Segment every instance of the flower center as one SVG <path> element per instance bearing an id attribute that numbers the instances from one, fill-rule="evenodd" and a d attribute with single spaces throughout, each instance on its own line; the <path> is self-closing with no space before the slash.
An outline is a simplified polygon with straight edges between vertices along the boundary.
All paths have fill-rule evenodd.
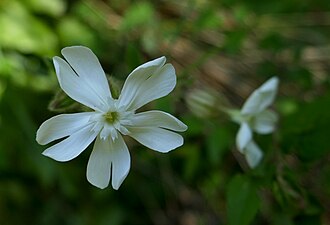
<path id="1" fill-rule="evenodd" d="M 106 122 L 110 124 L 112 124 L 116 121 L 118 120 L 119 116 L 118 112 L 114 112 L 116 111 L 112 112 L 108 112 L 102 116 L 104 117 Z"/>

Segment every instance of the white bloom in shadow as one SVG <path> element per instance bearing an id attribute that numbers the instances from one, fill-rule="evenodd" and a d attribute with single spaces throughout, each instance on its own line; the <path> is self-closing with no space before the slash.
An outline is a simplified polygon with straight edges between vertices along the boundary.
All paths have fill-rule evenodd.
<path id="1" fill-rule="evenodd" d="M 90 183 L 102 189 L 108 186 L 111 177 L 112 188 L 118 189 L 130 171 L 130 155 L 122 135 L 128 135 L 149 148 L 159 152 L 166 153 L 182 145 L 184 137 L 172 131 L 185 131 L 188 127 L 179 120 L 168 113 L 156 110 L 139 113 L 134 112 L 140 107 L 154 100 L 167 95 L 173 90 L 176 84 L 176 77 L 174 67 L 170 64 L 165 64 L 166 58 L 162 57 L 146 63 L 138 67 L 129 74 L 118 99 L 114 99 L 111 94 L 106 76 L 97 58 L 90 49 L 82 46 L 65 47 L 61 52 L 65 59 L 54 56 L 53 60 L 58 80 L 61 87 L 68 96 L 92 109 L 92 112 L 87 112 L 68 114 L 63 114 L 50 118 L 41 125 L 37 132 L 36 140 L 40 144 L 44 145 L 61 138 L 65 139 L 45 150 L 43 154 L 58 161 L 68 161 L 76 157 L 82 152 L 96 139 L 87 167 L 87 178 Z"/>
<path id="2" fill-rule="evenodd" d="M 275 98 L 277 92 L 278 86 L 279 81 L 277 77 L 273 77 L 267 81 L 250 95 L 239 112 L 232 112 L 231 115 L 234 121 L 240 124 L 240 127 L 236 137 L 236 144 L 238 149 L 241 153 L 245 155 L 248 165 L 252 168 L 256 167 L 259 163 L 262 158 L 263 154 L 261 150 L 258 146 L 253 140 L 253 131 L 260 134 L 268 134 L 273 132 L 275 128 L 275 125 L 278 119 L 277 114 L 271 110 L 267 109 L 273 102 Z"/>

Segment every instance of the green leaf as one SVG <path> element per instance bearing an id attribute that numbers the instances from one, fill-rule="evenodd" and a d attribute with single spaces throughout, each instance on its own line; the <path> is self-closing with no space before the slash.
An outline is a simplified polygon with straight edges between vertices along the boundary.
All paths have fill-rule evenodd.
<path id="1" fill-rule="evenodd" d="M 70 112 L 89 111 L 89 109 L 85 106 L 75 101 L 68 96 L 61 90 L 59 90 L 51 101 L 48 106 L 48 108 L 50 111 L 62 113 L 65 112 L 65 113 Z"/>
<path id="2" fill-rule="evenodd" d="M 232 138 L 228 132 L 228 129 L 221 128 L 217 127 L 217 128 L 211 131 L 207 137 L 206 142 L 208 158 L 209 162 L 214 165 L 221 163 L 223 155 L 228 151 L 229 147 L 229 145 L 233 142 Z"/>
<path id="3" fill-rule="evenodd" d="M 257 195 L 257 191 L 255 187 L 248 178 L 242 175 L 236 175 L 230 182 L 228 186 L 227 196 L 227 217 L 229 225 L 246 225 L 250 224 L 256 215 L 259 209 L 260 201 Z"/>

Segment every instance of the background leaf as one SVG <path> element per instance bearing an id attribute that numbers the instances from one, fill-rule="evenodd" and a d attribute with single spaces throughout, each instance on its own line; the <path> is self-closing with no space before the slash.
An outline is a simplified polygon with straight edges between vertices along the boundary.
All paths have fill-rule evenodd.
<path id="1" fill-rule="evenodd" d="M 257 190 L 249 180 L 247 177 L 241 175 L 237 175 L 232 178 L 228 186 L 227 195 L 227 200 L 228 204 L 227 207 L 228 225 L 246 225 L 250 224 L 256 215 L 259 208 L 259 199 L 257 195 Z"/>

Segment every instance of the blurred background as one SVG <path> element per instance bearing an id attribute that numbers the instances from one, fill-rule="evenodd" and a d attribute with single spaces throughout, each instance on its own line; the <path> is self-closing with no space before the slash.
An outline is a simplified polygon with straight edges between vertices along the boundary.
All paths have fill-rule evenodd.
<path id="1" fill-rule="evenodd" d="M 307 225 L 330 224 L 330 87 L 330 0 L 272 0 L 268 1 L 218 0 L 149 1 L 113 0 L 0 0 L 0 224 L 69 225 L 171 224 L 188 225 L 217 224 L 241 225 L 256 224 Z M 190 128 L 184 133 L 185 145 L 168 154 L 156 153 L 128 138 L 128 143 L 132 159 L 131 171 L 118 191 L 111 189 L 100 190 L 87 182 L 85 173 L 91 147 L 84 151 L 78 158 L 66 163 L 59 163 L 40 154 L 47 147 L 38 145 L 35 140 L 36 130 L 44 120 L 63 112 L 76 112 L 78 107 L 60 91 L 52 63 L 52 56 L 59 55 L 62 48 L 73 45 L 86 45 L 98 56 L 105 71 L 119 88 L 128 74 L 138 65 L 163 55 L 175 66 L 179 83 L 170 95 L 154 102 L 145 107 L 163 110 L 171 113 L 186 123 Z M 238 128 L 221 110 L 222 105 L 240 108 L 250 93 L 266 80 L 275 75 L 280 78 L 280 90 L 273 108 L 279 113 L 280 119 L 276 132 L 270 135 L 254 137 L 264 152 L 264 159 L 256 169 L 249 169 L 243 156 L 238 153 L 235 146 L 235 138 Z"/>

